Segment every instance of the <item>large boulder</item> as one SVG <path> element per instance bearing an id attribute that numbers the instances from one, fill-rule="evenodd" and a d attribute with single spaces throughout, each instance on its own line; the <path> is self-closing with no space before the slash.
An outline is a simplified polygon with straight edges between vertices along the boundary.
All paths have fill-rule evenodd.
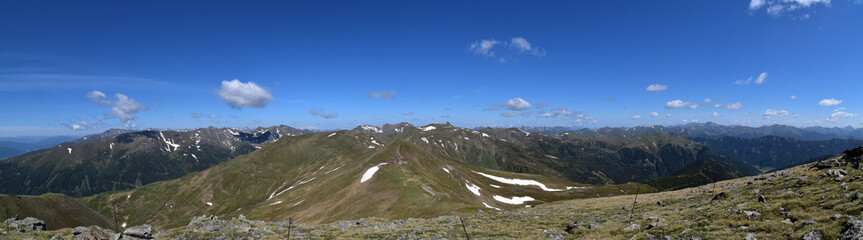
<path id="1" fill-rule="evenodd" d="M 123 235 L 138 238 L 148 239 L 152 239 L 153 237 L 152 235 L 153 231 L 152 226 L 148 225 L 144 224 L 146 225 L 135 226 L 127 229 L 123 232 Z"/>

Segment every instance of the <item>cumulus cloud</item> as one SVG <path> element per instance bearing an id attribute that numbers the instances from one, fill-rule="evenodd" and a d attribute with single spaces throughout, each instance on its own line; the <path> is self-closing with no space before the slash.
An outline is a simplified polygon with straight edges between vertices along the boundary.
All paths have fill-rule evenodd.
<path id="1" fill-rule="evenodd" d="M 712 106 L 715 108 L 721 108 L 725 105 L 721 104 L 716 104 Z"/>
<path id="2" fill-rule="evenodd" d="M 834 98 L 829 98 L 831 99 L 825 99 L 821 100 L 818 104 L 820 106 L 833 106 L 838 105 L 842 103 L 842 100 L 838 100 Z"/>
<path id="3" fill-rule="evenodd" d="M 392 99 L 396 95 L 396 91 L 392 90 L 391 91 L 373 92 L 369 93 L 369 96 L 372 98 L 377 98 Z"/>
<path id="4" fill-rule="evenodd" d="M 845 107 L 840 107 L 842 108 L 834 109 L 833 111 L 829 117 L 826 119 L 829 121 L 835 122 L 843 118 L 850 118 L 855 117 L 859 114 L 845 112 Z"/>
<path id="5" fill-rule="evenodd" d="M 337 113 L 326 111 L 322 109 L 311 108 L 309 112 L 311 114 L 309 115 L 317 116 L 321 116 L 322 118 L 329 119 L 336 118 L 339 116 L 338 113 Z"/>
<path id="6" fill-rule="evenodd" d="M 496 45 L 501 44 L 501 42 L 497 40 L 480 40 L 482 41 L 475 42 L 470 45 L 470 51 L 471 51 L 477 54 L 486 56 L 493 57 L 495 56 L 495 52 L 492 50 Z"/>
<path id="7" fill-rule="evenodd" d="M 404 112 L 401 114 L 406 116 L 408 115 L 412 115 L 415 113 L 407 111 L 405 112 Z"/>
<path id="8" fill-rule="evenodd" d="M 263 108 L 274 100 L 269 90 L 263 88 L 251 81 L 244 83 L 236 79 L 229 81 L 221 81 L 221 87 L 217 90 L 217 95 L 224 100 L 226 104 L 232 108 L 241 109 L 244 107 L 252 107 Z"/>
<path id="9" fill-rule="evenodd" d="M 668 109 L 674 109 L 681 108 L 683 107 L 693 105 L 689 102 L 685 102 L 681 100 L 677 99 L 675 100 L 674 100 L 667 102 L 665 108 Z"/>
<path id="10" fill-rule="evenodd" d="M 581 112 L 572 110 L 568 108 L 563 107 L 559 107 L 554 109 L 553 108 L 551 112 L 541 114 L 536 117 L 541 118 L 569 118 L 575 116 L 577 116 L 577 114 L 581 114 Z"/>
<path id="11" fill-rule="evenodd" d="M 658 117 L 660 114 L 657 112 L 652 112 L 649 114 L 653 117 Z"/>
<path id="12" fill-rule="evenodd" d="M 528 102 L 527 101 L 520 98 L 514 98 L 509 100 L 505 103 L 505 107 L 510 110 L 518 111 L 527 109 L 531 108 L 532 105 Z"/>
<path id="13" fill-rule="evenodd" d="M 789 115 L 789 112 L 785 110 L 781 110 L 767 109 L 763 115 L 766 118 L 770 118 L 775 116 L 777 117 L 781 117 Z"/>
<path id="14" fill-rule="evenodd" d="M 669 88 L 668 87 L 667 85 L 655 84 L 651 84 L 653 85 L 649 85 L 646 89 L 646 91 L 651 92 L 658 92 L 665 91 Z"/>
<path id="15" fill-rule="evenodd" d="M 803 11 L 813 6 L 817 5 L 830 6 L 830 0 L 751 0 L 749 6 L 749 10 L 754 12 L 763 9 L 769 14 L 773 16 L 779 16 L 785 13 Z M 806 13 L 802 16 L 806 18 L 810 15 Z"/>
<path id="16" fill-rule="evenodd" d="M 500 116 L 507 117 L 515 117 L 517 114 L 515 112 L 511 111 L 506 111 L 508 112 L 504 112 L 500 113 Z"/>
<path id="17" fill-rule="evenodd" d="M 726 108 L 726 109 L 733 110 L 737 110 L 745 106 L 740 102 L 738 102 L 736 103 L 727 105 Z"/>
<path id="18" fill-rule="evenodd" d="M 791 94 L 790 99 L 794 100 L 798 97 L 796 95 L 792 95 Z"/>
<path id="19" fill-rule="evenodd" d="M 719 112 L 715 112 L 710 115 L 710 116 L 714 118 L 716 118 L 720 116 L 718 113 Z"/>
<path id="20" fill-rule="evenodd" d="M 107 99 L 105 94 L 100 91 L 95 90 L 88 93 L 87 97 L 95 103 L 102 106 L 112 106 L 110 110 L 106 115 L 109 118 L 117 118 L 131 127 L 129 121 L 136 119 L 135 114 L 141 111 L 149 109 L 147 105 L 139 103 L 123 94 L 117 93 L 114 95 L 115 99 L 111 100 Z"/>
<path id="21" fill-rule="evenodd" d="M 632 116 L 633 121 L 634 120 L 638 120 L 642 118 L 642 116 L 640 115 L 636 115 Z"/>
<path id="22" fill-rule="evenodd" d="M 508 41 L 502 41 L 491 39 L 482 40 L 473 42 L 469 47 L 469 51 L 482 56 L 497 58 L 498 61 L 503 62 L 507 62 L 507 59 L 514 55 L 518 55 L 527 54 L 540 57 L 545 55 L 545 51 L 535 46 L 526 39 L 521 37 L 515 37 Z M 503 56 L 499 56 L 498 51 L 501 51 Z"/>

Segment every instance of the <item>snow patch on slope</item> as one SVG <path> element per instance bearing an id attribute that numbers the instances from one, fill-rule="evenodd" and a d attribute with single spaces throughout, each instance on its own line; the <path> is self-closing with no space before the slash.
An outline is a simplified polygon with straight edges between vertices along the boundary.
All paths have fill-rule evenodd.
<path id="1" fill-rule="evenodd" d="M 466 182 L 465 184 L 466 188 L 474 194 L 478 196 L 481 196 L 480 191 L 479 193 L 480 188 L 478 186 L 474 185 L 469 182 Z"/>
<path id="2" fill-rule="evenodd" d="M 426 127 L 422 127 L 418 128 L 421 129 L 423 131 L 429 131 L 434 130 L 437 128 L 434 126 L 427 126 Z"/>
<path id="3" fill-rule="evenodd" d="M 544 184 L 534 180 L 516 179 L 512 179 L 500 177 L 480 172 L 472 171 L 477 174 L 481 175 L 487 178 L 503 183 L 513 185 L 529 186 L 532 185 L 540 187 L 543 191 L 563 191 L 566 189 L 552 189 L 545 186 Z"/>
<path id="4" fill-rule="evenodd" d="M 360 183 L 362 183 L 368 180 L 373 177 L 373 176 L 379 169 L 380 167 L 388 163 L 382 163 L 368 169 L 363 175 L 360 181 Z"/>
<path id="5" fill-rule="evenodd" d="M 527 201 L 535 201 L 535 199 L 531 197 L 527 196 L 523 197 L 517 197 L 508 198 L 496 195 L 492 197 L 497 201 L 509 204 L 518 205 L 518 204 L 522 204 Z"/>

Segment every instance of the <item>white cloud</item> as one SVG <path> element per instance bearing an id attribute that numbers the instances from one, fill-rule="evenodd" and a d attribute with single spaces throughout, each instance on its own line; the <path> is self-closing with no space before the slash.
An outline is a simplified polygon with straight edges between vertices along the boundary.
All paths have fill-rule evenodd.
<path id="1" fill-rule="evenodd" d="M 712 99 L 708 98 L 706 98 L 702 103 L 702 104 L 706 104 L 712 102 Z"/>
<path id="2" fill-rule="evenodd" d="M 667 85 L 655 84 L 651 84 L 653 85 L 649 85 L 646 89 L 646 91 L 651 92 L 658 92 L 665 91 L 669 88 L 668 87 Z"/>
<path id="3" fill-rule="evenodd" d="M 632 118 L 632 119 L 637 120 L 641 119 L 643 117 L 640 115 L 634 115 Z"/>
<path id="4" fill-rule="evenodd" d="M 792 95 L 791 94 L 790 99 L 794 100 L 798 98 L 797 97 L 796 95 Z"/>
<path id="5" fill-rule="evenodd" d="M 368 95 L 372 98 L 378 98 L 391 99 L 396 95 L 396 91 L 392 90 L 391 91 L 373 92 L 372 92 Z"/>
<path id="6" fill-rule="evenodd" d="M 842 118 L 849 118 L 856 117 L 858 114 L 851 113 L 845 112 L 845 107 L 840 107 L 842 108 L 834 109 L 833 111 L 829 117 L 826 119 L 829 121 L 835 122 Z"/>
<path id="7" fill-rule="evenodd" d="M 652 112 L 649 114 L 653 117 L 658 117 L 660 114 L 657 112 Z"/>
<path id="8" fill-rule="evenodd" d="M 401 114 L 406 116 L 408 115 L 412 115 L 415 113 L 411 112 L 404 112 Z"/>
<path id="9" fill-rule="evenodd" d="M 511 39 L 510 44 L 511 47 L 516 49 L 519 53 L 528 53 L 535 56 L 541 56 L 545 55 L 544 51 L 543 51 L 532 46 L 532 44 L 525 39 L 521 37 L 515 37 Z"/>
<path id="10" fill-rule="evenodd" d="M 273 101 L 273 97 L 269 91 L 252 82 L 243 83 L 237 79 L 229 81 L 222 81 L 220 89 L 217 91 L 217 95 L 224 100 L 226 104 L 232 108 L 239 109 L 246 107 L 252 107 L 263 108 L 268 104 Z"/>
<path id="11" fill-rule="evenodd" d="M 718 112 L 715 112 L 710 115 L 714 118 L 716 118 L 720 116 L 718 113 Z"/>
<path id="12" fill-rule="evenodd" d="M 738 102 L 736 103 L 727 105 L 726 108 L 726 109 L 733 110 L 737 110 L 745 106 L 740 102 Z"/>
<path id="13" fill-rule="evenodd" d="M 749 7 L 749 9 L 754 10 L 759 8 L 765 4 L 765 0 L 751 0 Z"/>
<path id="14" fill-rule="evenodd" d="M 678 100 L 674 100 L 667 102 L 665 108 L 670 109 L 674 109 L 681 108 L 690 104 L 689 102 L 685 102 L 681 100 L 677 99 Z"/>
<path id="15" fill-rule="evenodd" d="M 509 112 L 504 112 L 500 113 L 500 116 L 507 117 L 515 117 L 517 114 L 516 113 L 512 111 L 507 111 Z"/>
<path id="16" fill-rule="evenodd" d="M 764 8 L 768 14 L 775 16 L 780 16 L 782 13 L 802 11 L 807 9 L 814 5 L 819 5 L 830 6 L 830 0 L 751 0 L 749 6 L 749 10 L 754 11 Z M 809 17 L 809 13 L 803 13 L 802 16 L 804 19 Z"/>
<path id="17" fill-rule="evenodd" d="M 755 84 L 761 84 L 765 82 L 768 75 L 768 73 L 764 72 L 763 72 L 757 76 L 754 81 Z M 739 85 L 748 85 L 753 82 L 753 77 L 750 77 L 746 80 L 738 80 L 734 82 L 734 84 Z"/>
<path id="18" fill-rule="evenodd" d="M 545 51 L 537 47 L 524 38 L 520 37 L 515 37 L 508 41 L 501 41 L 492 39 L 488 40 L 482 40 L 473 42 L 469 47 L 469 51 L 476 54 L 497 59 L 499 62 L 504 63 L 508 61 L 506 60 L 516 55 L 527 54 L 540 57 L 545 55 Z M 500 56 L 497 54 L 500 50 Z"/>
<path id="19" fill-rule="evenodd" d="M 781 110 L 767 109 L 763 115 L 765 118 L 769 118 L 775 116 L 781 117 L 789 115 L 789 112 L 785 110 Z"/>
<path id="20" fill-rule="evenodd" d="M 482 41 L 472 43 L 470 47 L 471 51 L 477 54 L 491 57 L 495 56 L 495 52 L 491 50 L 496 46 L 502 42 L 495 40 L 480 40 Z"/>
<path id="21" fill-rule="evenodd" d="M 829 98 L 831 99 L 825 99 L 821 100 L 818 104 L 820 106 L 834 106 L 842 103 L 842 100 L 838 100 L 834 98 Z"/>
<path id="22" fill-rule="evenodd" d="M 763 84 L 767 77 L 767 73 L 766 72 L 762 72 L 755 80 L 755 84 Z"/>
<path id="23" fill-rule="evenodd" d="M 721 108 L 725 105 L 721 104 L 716 104 L 712 107 L 717 108 Z"/>
<path id="24" fill-rule="evenodd" d="M 98 105 L 107 106 L 112 106 L 109 113 L 105 114 L 109 118 L 118 118 L 128 125 L 130 121 L 136 119 L 135 113 L 148 109 L 146 105 L 139 103 L 123 94 L 119 93 L 115 94 L 115 100 L 107 100 L 105 94 L 95 90 L 88 93 L 87 97 Z"/>
<path id="25" fill-rule="evenodd" d="M 580 112 L 576 111 L 563 107 L 553 109 L 550 113 L 544 113 L 537 116 L 539 118 L 568 118 L 574 116 L 572 115 L 580 114 Z"/>
<path id="26" fill-rule="evenodd" d="M 667 119 L 668 118 L 672 117 L 672 114 L 668 113 L 670 114 L 666 114 Z"/>
<path id="27" fill-rule="evenodd" d="M 326 111 L 322 109 L 311 108 L 309 112 L 311 115 L 316 116 L 321 116 L 322 118 L 329 119 L 336 118 L 339 116 L 338 113 L 330 112 Z"/>
<path id="28" fill-rule="evenodd" d="M 523 110 L 530 108 L 531 108 L 532 105 L 528 102 L 520 98 L 515 98 L 508 100 L 505 104 L 506 108 L 512 110 L 518 111 Z"/>

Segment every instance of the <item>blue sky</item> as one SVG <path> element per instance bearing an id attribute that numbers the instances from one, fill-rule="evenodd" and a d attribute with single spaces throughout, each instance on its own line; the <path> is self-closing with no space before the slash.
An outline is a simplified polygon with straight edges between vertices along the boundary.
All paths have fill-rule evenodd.
<path id="1" fill-rule="evenodd" d="M 692 121 L 755 126 L 781 124 L 800 126 L 863 126 L 863 95 L 863 0 L 757 1 L 572 1 L 561 2 L 511 1 L 450 1 L 446 2 L 376 1 L 372 4 L 350 1 L 192 2 L 155 1 L 143 2 L 81 1 L 4 1 L 0 5 L 0 136 L 87 134 L 111 128 L 155 128 L 240 127 L 284 124 L 302 128 L 331 129 L 407 121 L 418 125 L 448 121 L 458 126 L 568 126 L 587 127 L 684 124 Z"/>

